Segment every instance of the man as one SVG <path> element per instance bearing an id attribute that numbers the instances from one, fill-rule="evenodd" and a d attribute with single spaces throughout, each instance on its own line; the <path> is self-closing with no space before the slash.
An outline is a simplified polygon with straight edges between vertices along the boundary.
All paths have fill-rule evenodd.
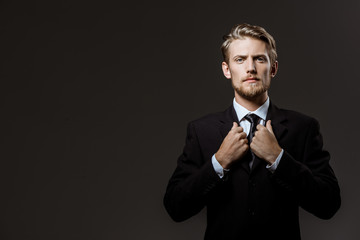
<path id="1" fill-rule="evenodd" d="M 176 221 L 182 221 L 196 214 L 207 206 L 207 225 L 205 239 L 281 239 L 291 240 L 300 239 L 298 210 L 299 206 L 318 217 L 324 219 L 330 219 L 340 207 L 340 192 L 336 177 L 329 164 L 330 154 L 324 150 L 318 123 L 315 119 L 296 112 L 278 108 L 269 100 L 268 91 L 271 80 L 276 74 L 278 66 L 275 42 L 272 36 L 260 27 L 242 23 L 232 28 L 231 32 L 225 36 L 222 48 L 224 59 L 222 69 L 225 77 L 231 80 L 235 96 L 232 106 L 223 112 L 209 115 L 189 123 L 185 147 L 178 161 L 177 167 L 169 182 L 163 203 L 171 217 Z"/>

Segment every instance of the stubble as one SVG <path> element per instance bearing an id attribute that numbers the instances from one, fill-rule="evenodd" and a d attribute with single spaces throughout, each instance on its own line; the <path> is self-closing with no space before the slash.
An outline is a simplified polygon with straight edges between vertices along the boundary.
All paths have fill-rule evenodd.
<path id="1" fill-rule="evenodd" d="M 269 89 L 270 85 L 271 84 L 266 84 L 265 86 L 262 82 L 259 82 L 255 83 L 249 84 L 249 86 L 244 87 L 243 85 L 237 86 L 235 86 L 232 82 L 232 85 L 237 94 L 242 97 L 249 100 L 255 99 L 263 94 Z"/>

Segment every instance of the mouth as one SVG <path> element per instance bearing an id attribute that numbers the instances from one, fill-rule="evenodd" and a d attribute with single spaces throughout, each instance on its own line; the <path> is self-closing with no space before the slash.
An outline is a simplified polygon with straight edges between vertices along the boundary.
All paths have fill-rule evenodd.
<path id="1" fill-rule="evenodd" d="M 259 81 L 259 79 L 255 77 L 249 77 L 245 79 L 244 82 L 250 83 L 254 83 L 258 81 Z"/>

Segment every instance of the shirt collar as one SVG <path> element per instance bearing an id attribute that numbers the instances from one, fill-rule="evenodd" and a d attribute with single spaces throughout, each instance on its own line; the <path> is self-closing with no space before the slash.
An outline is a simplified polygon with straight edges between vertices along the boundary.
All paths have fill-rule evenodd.
<path id="1" fill-rule="evenodd" d="M 265 120 L 266 118 L 270 102 L 269 97 L 268 97 L 264 104 L 254 111 L 250 111 L 236 102 L 235 97 L 233 100 L 233 105 L 239 121 L 242 121 L 243 117 L 250 113 L 253 113 L 260 117 L 261 119 Z"/>

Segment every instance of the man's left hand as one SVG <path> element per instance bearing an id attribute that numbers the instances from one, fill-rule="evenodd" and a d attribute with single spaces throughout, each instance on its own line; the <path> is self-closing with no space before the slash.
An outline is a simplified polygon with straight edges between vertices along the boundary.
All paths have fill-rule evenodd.
<path id="1" fill-rule="evenodd" d="M 257 129 L 250 145 L 250 147 L 253 153 L 260 158 L 263 159 L 270 164 L 273 164 L 279 155 L 282 150 L 282 149 L 279 145 L 277 140 L 273 132 L 270 119 L 266 123 L 266 127 L 262 125 L 261 124 L 257 125 Z"/>

